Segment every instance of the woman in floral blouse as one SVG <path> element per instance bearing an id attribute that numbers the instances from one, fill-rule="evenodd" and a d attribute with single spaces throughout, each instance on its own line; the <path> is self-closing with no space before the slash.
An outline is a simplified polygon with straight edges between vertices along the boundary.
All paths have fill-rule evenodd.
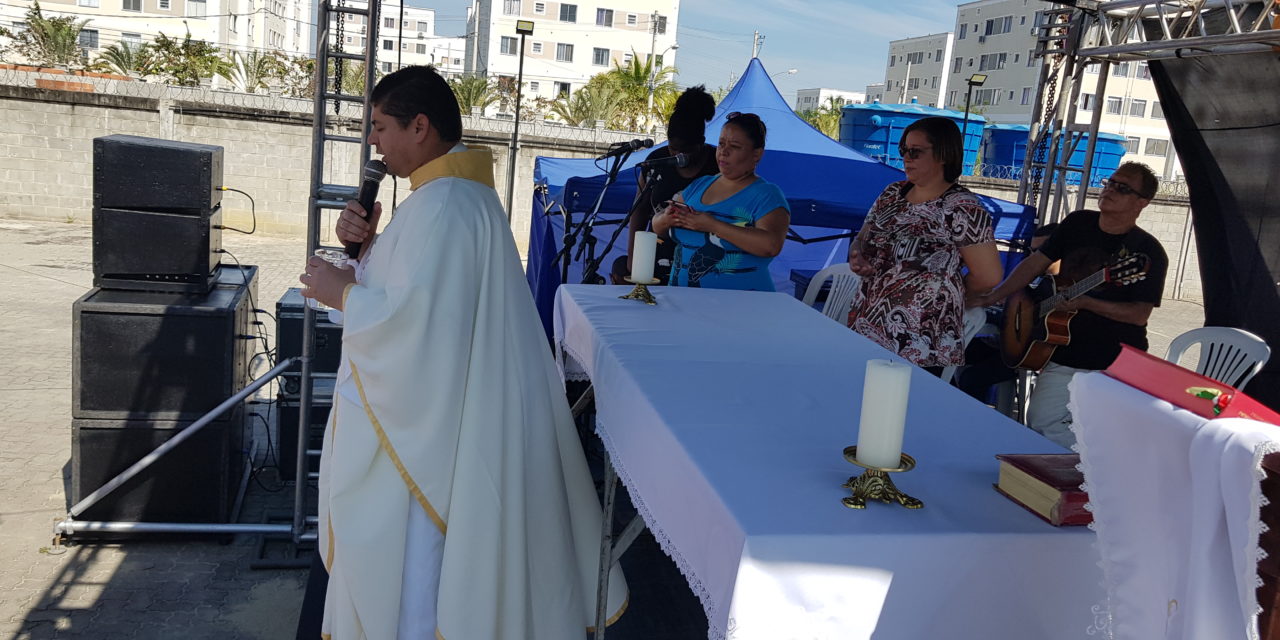
<path id="1" fill-rule="evenodd" d="M 899 149 L 903 158 L 907 180 L 890 184 L 874 203 L 861 230 L 850 246 L 849 265 L 862 279 L 860 290 L 854 301 L 849 319 L 851 328 L 911 362 L 938 375 L 945 366 L 963 364 L 963 315 L 966 290 L 985 291 L 1001 282 L 1002 270 L 995 244 L 990 215 L 970 191 L 956 183 L 962 168 L 963 150 L 959 129 L 950 119 L 926 117 L 906 128 Z"/>

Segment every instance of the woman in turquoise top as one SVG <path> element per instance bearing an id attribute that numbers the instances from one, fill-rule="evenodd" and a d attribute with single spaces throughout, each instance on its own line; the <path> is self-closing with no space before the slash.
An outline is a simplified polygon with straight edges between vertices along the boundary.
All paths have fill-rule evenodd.
<path id="1" fill-rule="evenodd" d="M 653 230 L 661 236 L 669 230 L 677 244 L 669 284 L 675 286 L 775 291 L 768 269 L 769 262 L 782 250 L 789 224 L 789 207 L 780 189 L 756 175 L 755 170 L 764 152 L 766 127 L 756 114 L 734 112 L 730 114 L 721 132 L 716 154 L 720 175 L 698 178 L 675 197 L 673 204 L 653 219 Z"/>

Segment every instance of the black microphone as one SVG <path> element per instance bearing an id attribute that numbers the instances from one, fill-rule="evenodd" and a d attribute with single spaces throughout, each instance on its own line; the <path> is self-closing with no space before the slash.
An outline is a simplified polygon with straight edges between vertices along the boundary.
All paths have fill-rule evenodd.
<path id="1" fill-rule="evenodd" d="M 658 159 L 648 160 L 638 163 L 638 166 L 649 169 L 656 169 L 666 167 L 685 168 L 689 163 L 688 155 L 681 153 L 676 154 L 676 155 Z"/>
<path id="2" fill-rule="evenodd" d="M 366 220 L 372 215 L 380 184 L 387 171 L 387 166 L 382 160 L 370 159 L 364 167 L 362 183 L 357 196 L 357 200 L 366 212 L 365 216 Z M 362 248 L 362 242 L 344 244 L 348 256 L 353 259 L 358 259 Z"/>
<path id="3" fill-rule="evenodd" d="M 597 158 L 597 160 L 601 160 L 610 158 L 633 152 L 640 149 L 652 147 L 655 142 L 651 139 L 634 139 L 628 142 L 616 143 L 610 147 L 609 151 Z"/>

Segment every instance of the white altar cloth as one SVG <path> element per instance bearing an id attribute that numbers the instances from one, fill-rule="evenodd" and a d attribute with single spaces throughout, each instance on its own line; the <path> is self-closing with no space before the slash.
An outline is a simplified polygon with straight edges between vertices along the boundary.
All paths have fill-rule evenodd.
<path id="1" fill-rule="evenodd" d="M 898 487 L 926 503 L 920 511 L 874 502 L 861 512 L 843 507 L 841 483 L 860 469 L 842 460 L 841 449 L 854 443 L 866 359 L 892 357 L 885 350 L 785 294 L 656 287 L 657 307 L 619 298 L 626 286 L 561 286 L 556 301 L 555 328 L 558 349 L 591 378 L 596 392 L 597 429 L 633 501 L 665 551 L 675 560 L 708 614 L 711 638 L 760 639 L 1081 638 L 1094 623 L 1092 607 L 1103 600 L 1093 534 L 1085 528 L 1054 528 L 992 490 L 998 474 L 997 453 L 1062 452 L 1060 448 L 920 370 L 914 370 L 904 447 L 919 462 L 915 471 L 894 475 Z"/>

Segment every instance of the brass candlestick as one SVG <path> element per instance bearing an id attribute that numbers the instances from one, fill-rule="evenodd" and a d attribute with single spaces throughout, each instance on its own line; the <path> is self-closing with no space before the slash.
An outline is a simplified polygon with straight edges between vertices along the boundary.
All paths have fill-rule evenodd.
<path id="1" fill-rule="evenodd" d="M 636 284 L 632 291 L 625 295 L 619 297 L 622 299 L 629 299 L 640 300 L 649 305 L 656 305 L 656 300 L 648 289 L 648 285 L 659 284 L 659 279 L 653 278 L 646 282 L 638 282 L 629 277 L 623 278 L 628 282 Z"/>
<path id="2" fill-rule="evenodd" d="M 923 507 L 923 502 L 902 492 L 894 485 L 889 473 L 909 471 L 915 467 L 915 459 L 911 456 L 902 452 L 899 467 L 895 468 L 872 467 L 857 460 L 856 456 L 857 446 L 848 446 L 843 451 L 844 457 L 849 462 L 867 469 L 860 476 L 851 476 L 841 487 L 851 490 L 852 496 L 843 498 L 842 503 L 847 507 L 854 509 L 864 509 L 868 500 L 877 500 L 887 503 L 895 502 L 909 509 L 918 509 Z"/>

